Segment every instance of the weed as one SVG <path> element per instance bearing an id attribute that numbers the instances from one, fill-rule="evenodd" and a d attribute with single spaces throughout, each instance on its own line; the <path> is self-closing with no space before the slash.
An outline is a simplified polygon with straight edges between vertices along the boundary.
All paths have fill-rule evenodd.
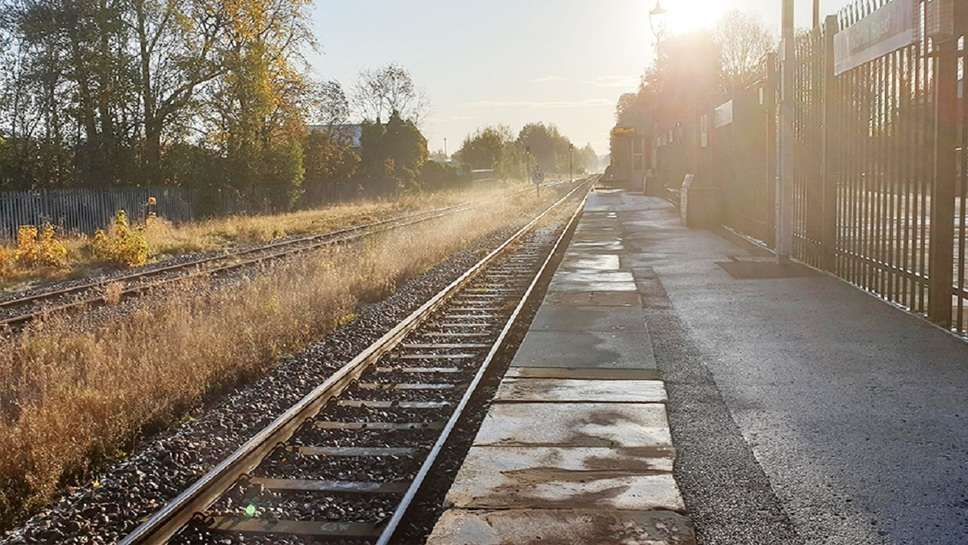
<path id="1" fill-rule="evenodd" d="M 111 282 L 103 287 L 103 298 L 106 304 L 113 306 L 119 304 L 123 295 L 124 285 L 122 282 Z"/>
<path id="2" fill-rule="evenodd" d="M 16 258 L 15 250 L 3 247 L 0 247 L 0 279 L 5 279 L 10 278 L 15 274 L 16 268 L 15 260 Z"/>
<path id="3" fill-rule="evenodd" d="M 30 267 L 52 267 L 57 268 L 64 267 L 67 262 L 68 251 L 65 243 L 57 238 L 53 226 L 46 223 L 40 231 L 36 226 L 24 225 L 19 227 L 17 245 L 15 252 L 15 258 L 22 265 Z"/>
<path id="4" fill-rule="evenodd" d="M 101 262 L 119 266 L 138 266 L 146 263 L 149 255 L 149 248 L 143 229 L 131 227 L 123 210 L 119 210 L 116 214 L 114 222 L 108 233 L 100 229 L 96 232 L 92 242 L 92 249 L 95 259 Z"/>

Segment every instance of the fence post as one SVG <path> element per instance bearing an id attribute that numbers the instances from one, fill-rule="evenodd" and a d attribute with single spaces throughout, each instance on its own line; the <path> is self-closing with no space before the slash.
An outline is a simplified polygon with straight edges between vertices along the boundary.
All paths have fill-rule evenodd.
<path id="1" fill-rule="evenodd" d="M 766 128 L 766 181 L 768 210 L 767 215 L 768 227 L 767 232 L 767 242 L 769 246 L 775 248 L 776 240 L 776 189 L 778 176 L 777 167 L 777 146 L 778 142 L 777 125 L 777 55 L 773 52 L 767 53 L 766 66 L 767 75 L 764 92 L 764 105 L 767 113 Z"/>
<path id="2" fill-rule="evenodd" d="M 930 236 L 929 295 L 928 316 L 930 320 L 944 327 L 950 327 L 952 320 L 952 294 L 953 286 L 955 190 L 957 173 L 957 157 L 955 149 L 957 145 L 957 100 L 958 86 L 957 39 L 952 35 L 936 36 L 935 106 L 934 117 L 936 138 L 933 160 L 934 181 L 932 191 Z"/>
<path id="3" fill-rule="evenodd" d="M 776 238 L 775 249 L 778 260 L 782 263 L 790 259 L 793 249 L 795 156 L 794 149 L 795 128 L 794 123 L 796 92 L 795 87 L 797 55 L 794 28 L 794 0 L 783 0 L 782 9 L 782 31 L 780 68 L 781 68 L 780 88 L 781 92 L 780 103 L 779 175 L 777 180 L 776 217 Z"/>
<path id="4" fill-rule="evenodd" d="M 834 271 L 836 267 L 837 199 L 837 191 L 835 182 L 833 157 L 836 153 L 837 137 L 833 128 L 836 112 L 835 72 L 834 37 L 839 28 L 837 16 L 831 15 L 825 19 L 823 31 L 823 83 L 821 100 L 822 116 L 821 157 L 820 165 L 822 196 L 821 238 L 823 253 L 821 257 L 822 268 L 828 271 Z"/>

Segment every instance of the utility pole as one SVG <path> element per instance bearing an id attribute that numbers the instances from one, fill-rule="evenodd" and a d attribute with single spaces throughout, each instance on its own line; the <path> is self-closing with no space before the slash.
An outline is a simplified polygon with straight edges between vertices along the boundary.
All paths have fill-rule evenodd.
<path id="1" fill-rule="evenodd" d="M 446 137 L 445 136 L 443 140 L 444 142 L 444 155 L 449 157 L 448 155 L 447 146 L 448 142 Z"/>
<path id="2" fill-rule="evenodd" d="M 782 0 L 781 100 L 780 115 L 779 176 L 777 181 L 776 202 L 776 254 L 779 262 L 784 263 L 789 261 L 792 252 L 793 240 L 793 190 L 795 169 L 794 160 L 794 122 L 795 102 L 794 91 L 795 69 L 794 0 Z"/>

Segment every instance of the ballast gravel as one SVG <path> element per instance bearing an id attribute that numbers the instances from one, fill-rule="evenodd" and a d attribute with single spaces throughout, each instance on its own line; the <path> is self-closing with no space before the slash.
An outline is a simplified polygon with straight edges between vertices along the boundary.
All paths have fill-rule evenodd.
<path id="1" fill-rule="evenodd" d="M 99 545 L 115 543 L 168 501 L 275 418 L 434 294 L 456 278 L 487 252 L 511 235 L 513 226 L 487 237 L 483 237 L 430 270 L 399 287 L 394 294 L 382 301 L 365 305 L 359 310 L 357 319 L 333 332 L 301 353 L 287 358 L 258 380 L 236 389 L 192 412 L 181 425 L 143 440 L 126 460 L 113 464 L 82 485 L 72 488 L 50 507 L 38 513 L 23 524 L 0 537 L 0 545 L 29 544 Z M 435 397 L 414 395 L 415 400 Z"/>

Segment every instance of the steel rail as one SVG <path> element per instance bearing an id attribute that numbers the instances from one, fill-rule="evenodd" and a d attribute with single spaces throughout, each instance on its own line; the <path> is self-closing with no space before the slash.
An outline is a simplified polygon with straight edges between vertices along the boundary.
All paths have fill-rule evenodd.
<path id="1" fill-rule="evenodd" d="M 150 517 L 119 542 L 119 545 L 163 544 L 184 527 L 196 513 L 203 512 L 219 498 L 242 476 L 254 469 L 278 445 L 289 439 L 303 423 L 319 412 L 326 403 L 341 393 L 385 354 L 397 347 L 407 336 L 421 325 L 436 311 L 510 249 L 515 243 L 533 230 L 539 222 L 589 184 L 585 182 L 572 189 L 564 196 L 549 206 L 495 249 L 400 322 L 246 442 Z M 416 489 L 408 490 L 405 497 L 408 506 L 416 492 Z M 394 529 L 402 518 L 404 510 L 394 514 Z M 448 435 L 456 422 L 453 417 L 445 428 Z M 421 466 L 420 476 L 421 482 L 429 469 Z M 516 319 L 522 307 L 520 303 L 513 315 Z M 474 381 L 475 386 L 483 375 L 479 372 Z M 499 339 L 504 340 L 509 326 L 502 333 Z M 441 447 L 434 445 L 434 458 Z M 493 347 L 488 362 L 498 350 Z M 533 289 L 533 282 L 526 293 L 530 294 Z M 461 407 L 466 406 L 466 400 L 462 400 Z"/>
<path id="2" fill-rule="evenodd" d="M 435 443 L 428 454 L 411 484 L 377 541 L 375 545 L 387 545 L 406 514 L 407 510 L 419 491 L 453 430 L 458 423 L 471 399 L 488 370 L 492 362 L 504 345 L 507 337 L 521 315 L 562 244 L 574 229 L 583 211 L 587 198 L 587 194 L 580 202 L 557 239 L 510 316 L 501 331 Z"/>
<path id="3" fill-rule="evenodd" d="M 201 276 L 207 276 L 231 271 L 267 261 L 278 259 L 325 247 L 354 241 L 385 232 L 437 219 L 472 209 L 480 205 L 473 203 L 461 204 L 424 211 L 320 234 L 277 242 L 229 253 L 205 257 L 190 261 L 46 292 L 0 302 L 0 309 L 32 304 L 36 305 L 43 300 L 55 299 L 98 289 L 113 284 L 148 278 L 175 271 L 191 271 L 157 281 L 123 288 L 117 295 L 122 298 L 148 291 L 173 282 Z M 46 314 L 85 307 L 94 307 L 106 303 L 101 294 L 58 305 L 32 309 L 27 312 L 0 319 L 0 330 L 20 327 Z M 281 251 L 239 261 L 240 257 L 279 248 L 288 248 Z M 224 265 L 202 268 L 204 264 L 234 260 Z M 513 195 L 531 190 L 521 190 Z M 564 182 L 548 185 L 558 185 Z"/>
<path id="4" fill-rule="evenodd" d="M 392 230 L 429 221 L 471 209 L 471 205 L 463 205 L 429 215 L 420 215 L 411 219 L 398 218 L 318 236 L 319 240 L 308 245 L 295 247 L 261 256 L 207 268 L 195 267 L 198 263 L 171 266 L 166 272 L 173 270 L 186 270 L 186 273 L 153 282 L 126 287 L 118 293 L 121 298 L 144 292 L 175 282 L 202 276 L 211 276 L 265 262 L 319 249 L 325 247 L 355 241 Z M 0 320 L 0 329 L 21 326 L 45 314 L 86 307 L 93 307 L 104 304 L 105 300 L 101 294 L 56 306 L 41 308 Z M 123 279 L 113 279 L 94 285 L 40 295 L 37 299 L 51 299 L 75 293 L 79 293 L 121 281 Z M 242 253 L 206 258 L 202 263 L 223 260 L 237 259 Z M 153 270 L 124 277 L 128 279 L 152 277 L 159 271 Z M 271 246 L 266 246 L 248 250 L 243 254 L 249 254 L 267 250 Z M 289 242 L 275 246 L 290 246 Z M 340 235 L 343 231 L 350 234 Z"/>
<path id="5" fill-rule="evenodd" d="M 94 281 L 61 289 L 41 292 L 22 297 L 0 301 L 0 309 L 8 307 L 26 304 L 56 296 L 62 296 L 86 290 L 93 289 L 117 282 L 157 275 L 174 270 L 185 269 L 217 261 L 287 246 L 344 235 L 353 232 L 375 227 L 396 221 L 404 220 L 430 213 L 446 211 L 464 204 L 414 213 L 319 234 L 273 242 L 268 244 L 218 254 L 183 262 L 132 273 L 112 278 Z"/>

